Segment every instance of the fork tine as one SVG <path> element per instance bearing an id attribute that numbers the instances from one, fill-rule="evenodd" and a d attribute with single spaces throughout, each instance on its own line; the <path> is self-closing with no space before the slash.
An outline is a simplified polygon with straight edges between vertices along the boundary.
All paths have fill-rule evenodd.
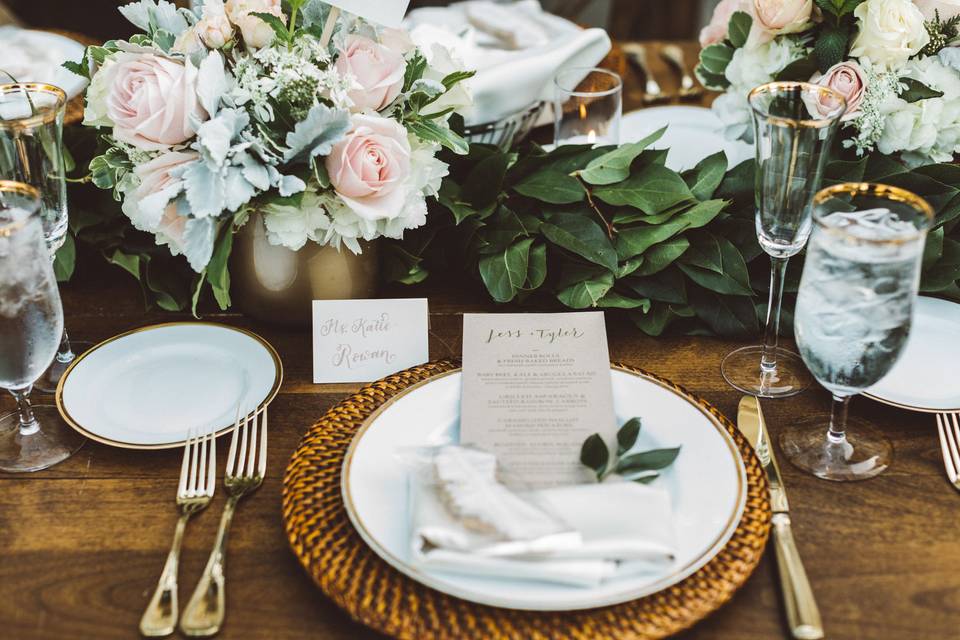
<path id="1" fill-rule="evenodd" d="M 227 459 L 227 465 L 225 471 L 225 476 L 230 476 L 234 475 L 234 472 L 236 460 L 236 452 L 237 442 L 241 425 L 241 417 L 238 408 L 238 412 L 234 429 L 232 433 L 231 441 Z"/>
<path id="2" fill-rule="evenodd" d="M 239 476 L 243 476 L 246 464 L 247 451 L 248 433 L 250 429 L 250 417 L 248 413 L 244 418 L 242 429 L 240 436 L 240 445 L 235 465 L 234 475 Z"/>
<path id="3" fill-rule="evenodd" d="M 947 439 L 952 452 L 952 459 L 954 470 L 953 480 L 955 481 L 960 471 L 960 443 L 960 424 L 958 424 L 958 414 L 951 414 L 952 427 L 953 425 L 952 433 L 949 428 L 945 429 L 948 435 Z"/>
<path id="4" fill-rule="evenodd" d="M 190 466 L 189 465 L 189 461 L 191 446 L 192 432 L 188 429 L 187 438 L 185 442 L 178 489 L 178 495 L 184 495 L 187 490 L 188 479 Z"/>
<path id="5" fill-rule="evenodd" d="M 208 467 L 207 483 L 205 489 L 205 495 L 213 496 L 216 484 L 216 463 L 217 459 L 216 446 L 216 441 L 217 437 L 216 433 L 210 433 L 210 461 Z"/>
<path id="6" fill-rule="evenodd" d="M 199 435 L 195 435 L 191 443 L 190 477 L 188 483 L 188 492 L 191 496 L 195 496 L 197 493 L 198 481 L 197 473 L 200 439 Z"/>
<path id="7" fill-rule="evenodd" d="M 950 450 L 947 440 L 947 417 L 943 414 L 937 414 L 936 418 L 937 420 L 938 432 L 945 469 L 949 480 L 954 483 L 957 478 L 956 470 L 953 461 L 953 456 Z"/>
<path id="8" fill-rule="evenodd" d="M 249 451 L 242 474 L 246 477 L 252 477 L 254 472 L 257 453 L 257 437 L 260 417 L 259 412 L 255 410 L 251 419 L 251 423 L 249 438 Z"/>
<path id="9" fill-rule="evenodd" d="M 261 478 L 265 478 L 265 473 L 267 449 L 267 433 L 268 421 L 267 408 L 264 406 L 262 417 L 261 434 L 261 438 L 259 456 L 259 461 L 258 474 Z"/>
<path id="10" fill-rule="evenodd" d="M 206 488 L 207 464 L 208 447 L 207 442 L 208 438 L 208 434 L 204 434 L 201 438 L 199 444 L 199 460 L 197 478 L 197 494 L 200 495 L 204 494 Z"/>

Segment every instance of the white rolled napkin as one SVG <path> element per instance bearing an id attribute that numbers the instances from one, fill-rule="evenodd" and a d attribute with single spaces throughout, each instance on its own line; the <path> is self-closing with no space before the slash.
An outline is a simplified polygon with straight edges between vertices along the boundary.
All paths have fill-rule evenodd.
<path id="1" fill-rule="evenodd" d="M 519 494 L 514 494 L 498 483 L 500 496 L 490 492 L 490 508 L 480 512 L 475 505 L 463 512 L 451 504 L 456 500 L 449 487 L 443 488 L 443 479 L 411 473 L 410 500 L 413 562 L 425 568 L 477 576 L 492 576 L 592 587 L 612 578 L 659 570 L 671 564 L 674 558 L 674 537 L 670 497 L 664 490 L 629 482 L 613 482 L 546 489 Z M 473 488 L 468 496 L 489 491 Z M 477 528 L 478 519 L 491 525 Z"/>

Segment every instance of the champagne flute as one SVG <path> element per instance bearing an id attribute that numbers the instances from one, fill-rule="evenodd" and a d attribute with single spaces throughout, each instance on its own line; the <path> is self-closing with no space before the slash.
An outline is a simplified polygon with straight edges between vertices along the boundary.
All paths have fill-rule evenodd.
<path id="1" fill-rule="evenodd" d="M 882 433 L 867 424 L 847 418 L 850 398 L 875 384 L 889 372 L 899 358 L 910 332 L 914 305 L 917 295 L 926 236 L 935 216 L 928 202 L 905 190 L 885 185 L 850 183 L 823 189 L 814 199 L 814 227 L 801 280 L 795 316 L 796 337 L 802 358 L 818 381 L 831 392 L 833 399 L 830 422 L 818 420 L 799 421 L 781 436 L 781 444 L 788 459 L 803 470 L 826 480 L 847 481 L 871 478 L 883 472 L 892 461 L 892 445 Z"/>
<path id="2" fill-rule="evenodd" d="M 771 278 L 763 345 L 738 349 L 726 356 L 721 366 L 722 375 L 731 386 L 746 394 L 767 398 L 787 397 L 804 390 L 808 377 L 798 354 L 778 346 L 781 306 L 788 259 L 803 250 L 811 230 L 811 200 L 819 188 L 832 140 L 847 106 L 843 95 L 828 88 L 801 82 L 774 82 L 757 87 L 749 95 L 754 125 L 756 149 L 756 226 L 759 243 L 771 260 Z"/>
<path id="3" fill-rule="evenodd" d="M 11 179 L 32 185 L 40 192 L 42 224 L 51 259 L 65 242 L 68 229 L 68 216 L 66 190 L 66 176 L 62 138 L 62 129 L 67 97 L 61 89 L 50 84 L 38 83 L 10 83 L 0 85 L 0 179 Z M 38 390 L 51 393 L 55 391 L 60 378 L 65 370 L 75 358 L 75 350 L 82 346 L 88 348 L 89 344 L 72 343 L 64 329 L 56 358 L 36 386 Z"/>
<path id="4" fill-rule="evenodd" d="M 9 472 L 35 471 L 49 467 L 71 456 L 86 441 L 67 425 L 53 406 L 32 406 L 30 399 L 31 387 L 55 357 L 63 329 L 63 311 L 40 217 L 40 192 L 28 184 L 10 181 L 0 181 L 0 354 L 0 386 L 9 390 L 17 400 L 18 412 L 0 419 L 0 471 Z"/>

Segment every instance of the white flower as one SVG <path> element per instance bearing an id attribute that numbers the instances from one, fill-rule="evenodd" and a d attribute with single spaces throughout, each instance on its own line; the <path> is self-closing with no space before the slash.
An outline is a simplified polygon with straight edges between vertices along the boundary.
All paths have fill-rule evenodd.
<path id="1" fill-rule="evenodd" d="M 423 75 L 424 80 L 439 82 L 451 73 L 464 70 L 464 64 L 455 56 L 451 50 L 437 43 L 429 44 L 425 42 L 421 49 L 427 61 L 428 65 Z M 421 113 L 428 115 L 440 112 L 450 108 L 460 111 L 473 104 L 473 98 L 468 81 L 458 83 L 434 102 L 422 109 Z"/>
<path id="2" fill-rule="evenodd" d="M 449 168 L 447 164 L 436 157 L 440 147 L 438 144 L 421 141 L 415 136 L 410 135 L 409 139 L 411 147 L 411 173 L 409 179 L 412 192 L 433 198 L 438 194 L 442 181 L 449 173 Z"/>
<path id="3" fill-rule="evenodd" d="M 244 42 L 248 48 L 259 49 L 267 46 L 273 41 L 275 34 L 271 26 L 261 19 L 251 14 L 254 13 L 270 13 L 286 23 L 286 17 L 282 12 L 280 0 L 227 0 L 225 7 L 226 14 L 230 21 L 240 29 Z"/>
<path id="4" fill-rule="evenodd" d="M 226 14 L 223 0 L 205 0 L 203 7 L 203 18 L 194 26 L 201 40 L 209 47 L 213 49 L 220 49 L 233 39 L 234 32 L 233 27 Z"/>
<path id="5" fill-rule="evenodd" d="M 271 244 L 283 246 L 295 251 L 300 249 L 309 241 L 320 242 L 331 223 L 329 218 L 322 205 L 322 200 L 314 189 L 304 192 L 300 206 L 268 204 L 262 208 L 263 218 L 267 233 L 268 240 Z"/>
<path id="6" fill-rule="evenodd" d="M 172 52 L 183 54 L 187 56 L 205 51 L 206 49 L 198 31 L 196 26 L 191 26 L 184 30 L 176 39 L 171 49 Z"/>
<path id="7" fill-rule="evenodd" d="M 856 58 L 867 58 L 873 62 L 892 68 L 906 61 L 926 46 L 930 39 L 925 24 L 923 13 L 911 0 L 866 0 L 855 9 L 854 14 L 857 19 L 858 31 L 851 48 L 850 55 Z"/>

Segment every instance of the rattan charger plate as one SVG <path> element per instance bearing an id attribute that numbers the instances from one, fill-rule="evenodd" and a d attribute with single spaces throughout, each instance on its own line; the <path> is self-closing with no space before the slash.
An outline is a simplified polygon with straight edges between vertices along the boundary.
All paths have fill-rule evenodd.
<path id="1" fill-rule="evenodd" d="M 440 593 L 406 577 L 383 561 L 365 544 L 350 522 L 341 498 L 341 472 L 343 460 L 354 435 L 371 413 L 403 389 L 459 367 L 458 362 L 442 361 L 412 368 L 369 385 L 331 409 L 307 432 L 288 464 L 283 483 L 282 508 L 285 529 L 294 554 L 320 589 L 357 621 L 388 635 L 410 640 L 448 640 L 468 638 L 503 638 L 555 640 L 563 638 L 637 640 L 664 638 L 691 626 L 727 602 L 748 579 L 760 560 L 769 534 L 771 514 L 766 477 L 752 449 L 732 423 L 712 405 L 676 385 L 632 366 L 622 368 L 661 380 L 714 415 L 731 434 L 743 458 L 747 477 L 747 502 L 744 514 L 730 541 L 711 561 L 679 584 L 644 598 L 611 607 L 571 612 L 537 612 L 509 610 L 475 604 Z"/>

